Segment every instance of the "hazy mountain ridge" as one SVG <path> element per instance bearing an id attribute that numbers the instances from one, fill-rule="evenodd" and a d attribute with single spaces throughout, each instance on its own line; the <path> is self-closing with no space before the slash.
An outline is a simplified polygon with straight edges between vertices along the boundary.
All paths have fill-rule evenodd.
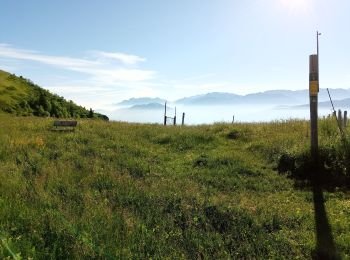
<path id="1" fill-rule="evenodd" d="M 128 109 L 133 110 L 141 110 L 145 109 L 152 110 L 164 110 L 164 104 L 156 103 L 150 103 L 148 104 L 134 105 L 130 107 L 126 108 Z M 167 106 L 167 109 L 173 109 L 171 108 Z"/>
<path id="2" fill-rule="evenodd" d="M 175 115 L 175 107 L 177 107 L 177 116 L 179 117 L 185 112 L 185 122 L 188 124 L 196 124 L 220 122 L 232 122 L 235 115 L 235 121 L 246 122 L 263 122 L 275 120 L 295 118 L 302 119 L 308 118 L 309 114 L 309 91 L 305 89 L 296 91 L 288 90 L 274 90 L 244 95 L 238 95 L 230 93 L 220 92 L 209 93 L 185 98 L 172 102 L 167 102 L 167 113 L 169 117 Z M 135 122 L 143 122 L 162 123 L 164 115 L 164 102 L 160 103 L 153 103 L 121 107 L 117 107 L 112 111 L 106 112 L 113 120 L 117 120 Z M 326 89 L 321 89 L 319 95 L 319 115 L 326 115 L 331 113 L 331 107 Z M 330 89 L 331 96 L 335 104 L 336 109 L 345 107 L 336 101 L 346 98 L 350 98 L 350 91 L 346 89 Z"/>
<path id="3" fill-rule="evenodd" d="M 115 105 L 122 106 L 131 106 L 140 105 L 155 104 L 159 104 L 163 103 L 164 104 L 166 100 L 165 99 L 157 98 L 159 97 L 154 98 L 148 97 L 143 97 L 139 98 L 132 98 L 125 100 L 124 100 L 120 102 L 115 104 Z"/>
<path id="4" fill-rule="evenodd" d="M 334 100 L 333 99 L 333 104 L 335 107 L 335 109 L 340 108 L 349 107 L 350 109 L 350 98 L 344 98 L 346 99 Z M 319 107 L 327 107 L 331 108 L 331 102 L 329 101 L 318 102 Z M 310 105 L 308 104 L 304 104 L 296 107 L 303 107 L 301 108 L 307 107 Z"/>
<path id="5" fill-rule="evenodd" d="M 274 90 L 244 95 L 240 95 L 228 93 L 209 93 L 205 95 L 201 95 L 184 98 L 176 101 L 176 103 L 192 105 L 219 105 L 228 104 L 232 105 L 241 104 L 268 104 L 272 105 L 291 104 L 303 104 L 309 102 L 309 91 L 305 89 L 306 90 L 299 90 L 295 91 L 287 90 Z M 350 89 L 329 89 L 333 100 L 343 99 L 345 97 L 350 97 Z M 329 97 L 326 89 L 320 89 L 319 96 L 319 101 L 321 102 L 329 100 Z"/>
<path id="6" fill-rule="evenodd" d="M 240 97 L 239 95 L 231 93 L 219 92 L 214 92 L 210 93 L 188 97 L 183 98 L 175 101 L 174 103 L 178 104 L 189 105 L 205 105 L 220 104 L 224 104 L 238 101 Z"/>
<path id="7" fill-rule="evenodd" d="M 309 102 L 309 91 L 306 89 L 302 90 L 298 90 L 294 91 L 290 90 L 272 90 L 244 95 L 240 95 L 232 93 L 222 92 L 215 92 L 187 97 L 185 97 L 172 102 L 175 104 L 184 105 L 230 105 L 253 104 L 285 105 L 294 105 L 298 104 L 302 105 Z M 118 103 L 118 105 L 130 106 L 130 108 L 136 105 L 159 104 L 164 105 L 166 99 L 156 98 L 144 97 L 142 98 L 132 98 Z M 329 89 L 331 96 L 333 100 L 340 100 L 346 98 L 350 98 L 350 89 L 344 89 L 338 88 L 336 89 Z M 319 102 L 326 102 L 330 100 L 326 89 L 320 89 L 319 96 Z M 147 109 L 147 106 L 142 107 Z"/>

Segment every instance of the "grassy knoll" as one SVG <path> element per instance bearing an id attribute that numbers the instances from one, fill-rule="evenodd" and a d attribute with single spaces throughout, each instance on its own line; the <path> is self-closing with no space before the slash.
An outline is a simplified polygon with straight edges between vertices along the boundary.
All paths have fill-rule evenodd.
<path id="1" fill-rule="evenodd" d="M 33 115 L 43 117 L 49 117 L 47 116 L 62 118 L 98 118 L 108 120 L 107 116 L 98 113 L 94 113 L 92 109 L 88 110 L 83 107 L 76 105 L 74 102 L 65 100 L 64 98 L 54 94 L 40 87 L 29 80 L 19 76 L 0 70 L 0 113 L 6 113 L 23 116 L 28 116 Z"/>
<path id="2" fill-rule="evenodd" d="M 87 119 L 81 120 L 75 132 L 50 132 L 53 119 L 0 115 L 0 257 L 14 256 L 37 259 L 60 258 L 120 258 L 124 259 L 163 258 L 221 259 L 234 258 L 271 258 L 350 257 L 350 195 L 345 181 L 342 185 L 315 184 L 311 181 L 306 180 L 309 136 L 307 122 L 293 121 L 264 124 L 217 124 L 209 126 L 175 127 L 107 122 Z M 347 176 L 346 162 L 333 121 L 326 120 L 320 122 L 321 145 L 323 166 L 329 174 Z"/>

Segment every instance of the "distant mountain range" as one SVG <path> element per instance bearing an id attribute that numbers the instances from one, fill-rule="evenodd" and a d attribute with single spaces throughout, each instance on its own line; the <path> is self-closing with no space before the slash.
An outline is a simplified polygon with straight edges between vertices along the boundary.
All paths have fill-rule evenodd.
<path id="1" fill-rule="evenodd" d="M 139 110 L 155 110 L 153 111 L 162 110 L 163 112 L 164 108 L 164 104 L 158 103 L 148 103 L 150 104 L 145 104 L 135 105 L 127 107 L 123 107 L 118 110 L 122 110 L 130 111 L 134 110 L 136 111 Z M 170 111 L 174 109 L 174 108 L 167 105 L 167 110 Z"/>
<path id="2" fill-rule="evenodd" d="M 337 100 L 333 100 L 333 104 L 335 107 L 336 108 L 342 108 L 346 107 L 350 108 L 350 98 L 346 98 L 346 99 Z M 319 107 L 327 107 L 331 108 L 331 104 L 330 101 L 323 101 L 325 102 L 320 102 L 318 103 Z M 307 107 L 310 105 L 308 104 L 304 104 L 297 107 Z"/>
<path id="3" fill-rule="evenodd" d="M 164 110 L 164 104 L 156 103 L 151 103 L 147 104 L 135 105 L 129 108 L 129 109 L 138 110 L 148 109 L 149 110 Z M 167 106 L 167 109 L 171 109 L 171 108 Z"/>
<path id="4" fill-rule="evenodd" d="M 188 97 L 183 98 L 176 101 L 174 103 L 178 104 L 187 105 L 209 105 L 226 104 L 230 104 L 237 103 L 239 100 L 241 96 L 236 94 L 220 92 L 214 92 L 210 93 Z"/>
<path id="5" fill-rule="evenodd" d="M 250 104 L 286 105 L 298 105 L 307 104 L 309 101 L 309 91 L 305 89 L 306 90 L 299 90 L 295 91 L 287 90 L 274 90 L 244 95 L 239 95 L 231 93 L 219 92 L 215 92 L 183 98 L 172 102 L 173 104 L 198 106 L 201 105 L 227 105 Z M 122 106 L 127 106 L 132 109 L 162 109 L 166 99 L 145 97 L 143 98 L 132 98 L 121 102 L 115 105 Z M 333 100 L 344 100 L 344 98 L 350 98 L 350 89 L 341 89 L 330 89 L 330 93 Z M 329 103 L 329 97 L 326 89 L 320 89 L 319 96 L 319 100 L 321 107 L 323 102 L 328 105 Z M 348 104 L 346 100 L 342 103 Z M 337 106 L 341 106 L 339 104 L 337 102 Z"/>
<path id="6" fill-rule="evenodd" d="M 309 91 L 307 90 L 289 91 L 291 90 L 274 90 L 262 92 L 245 95 L 240 95 L 229 93 L 216 92 L 203 95 L 199 95 L 185 98 L 176 101 L 174 102 L 178 104 L 191 105 L 224 105 L 231 104 L 229 105 L 242 104 L 261 104 L 278 105 L 285 104 L 283 105 L 296 104 L 303 104 L 309 102 Z M 331 97 L 335 100 L 339 99 L 350 98 L 350 89 L 330 89 Z M 320 89 L 319 96 L 319 101 L 321 102 L 329 100 L 328 94 L 326 89 Z"/>
<path id="7" fill-rule="evenodd" d="M 151 104 L 164 104 L 166 100 L 165 99 L 157 98 L 144 97 L 140 98 L 131 98 L 127 100 L 125 100 L 119 103 L 117 103 L 114 105 L 121 106 L 135 106 Z"/>

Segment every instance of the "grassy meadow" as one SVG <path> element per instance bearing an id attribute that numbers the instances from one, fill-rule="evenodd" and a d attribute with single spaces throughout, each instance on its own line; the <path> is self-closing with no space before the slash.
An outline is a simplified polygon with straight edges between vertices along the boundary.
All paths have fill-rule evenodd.
<path id="1" fill-rule="evenodd" d="M 293 121 L 252 124 L 221 124 L 181 127 L 113 122 L 80 118 L 75 132 L 64 132 L 52 131 L 53 118 L 19 117 L 0 114 L 0 258 L 35 259 L 199 259 L 275 258 L 279 259 L 340 258 L 350 258 L 350 196 L 348 182 L 348 147 L 340 142 L 335 122 L 331 119 L 320 120 L 320 154 L 323 174 L 316 172 L 314 176 L 323 175 L 321 183 L 307 177 L 311 174 L 309 158 L 309 134 L 308 123 L 304 121 Z"/>

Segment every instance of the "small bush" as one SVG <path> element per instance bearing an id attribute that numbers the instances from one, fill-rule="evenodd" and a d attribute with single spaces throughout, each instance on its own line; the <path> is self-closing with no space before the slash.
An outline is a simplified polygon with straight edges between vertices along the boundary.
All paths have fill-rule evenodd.
<path id="1" fill-rule="evenodd" d="M 231 130 L 227 135 L 227 138 L 230 139 L 234 140 L 239 138 L 239 131 L 235 129 Z"/>
<path id="2" fill-rule="evenodd" d="M 281 155 L 278 161 L 278 164 L 277 169 L 279 173 L 281 173 L 294 172 L 295 170 L 296 165 L 296 160 L 294 155 L 288 154 L 286 153 Z"/>
<path id="3" fill-rule="evenodd" d="M 194 160 L 193 165 L 195 167 L 206 167 L 208 164 L 208 157 L 205 155 L 201 155 L 201 156 Z"/>

